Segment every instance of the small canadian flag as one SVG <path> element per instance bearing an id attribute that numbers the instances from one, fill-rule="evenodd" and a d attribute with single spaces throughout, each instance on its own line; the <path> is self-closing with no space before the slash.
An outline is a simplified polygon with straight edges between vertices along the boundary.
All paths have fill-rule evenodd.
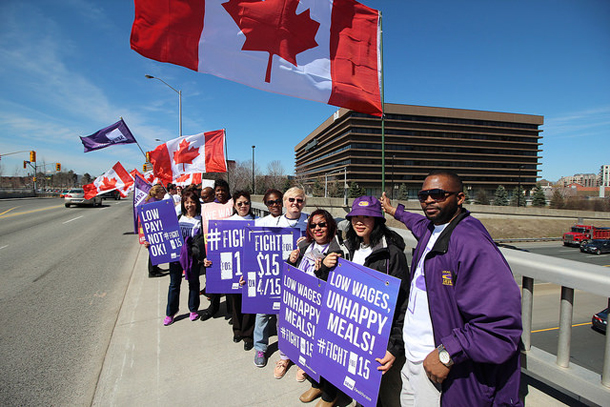
<path id="1" fill-rule="evenodd" d="M 151 151 L 149 157 L 153 167 L 154 176 L 158 178 L 165 184 L 174 180 L 184 174 L 214 172 L 227 172 L 224 147 L 225 133 L 224 129 L 222 130 L 212 131 L 195 135 L 176 138 L 158 146 L 155 150 Z"/>
<path id="2" fill-rule="evenodd" d="M 83 186 L 85 194 L 85 199 L 91 199 L 99 194 L 114 190 L 120 190 L 128 188 L 132 185 L 134 181 L 132 177 L 124 168 L 120 162 L 117 162 L 112 168 L 102 175 L 96 178 L 94 182 Z"/>

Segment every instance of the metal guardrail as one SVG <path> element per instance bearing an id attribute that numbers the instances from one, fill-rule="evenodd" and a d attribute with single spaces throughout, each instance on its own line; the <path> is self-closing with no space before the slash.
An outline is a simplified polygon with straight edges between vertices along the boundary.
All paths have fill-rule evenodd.
<path id="1" fill-rule="evenodd" d="M 610 291 L 610 268 L 500 247 L 500 250 L 508 262 L 514 274 L 522 276 L 522 317 L 523 329 L 522 340 L 524 347 L 522 354 L 522 373 L 545 383 L 558 391 L 579 399 L 602 406 L 610 406 L 610 333 L 607 332 L 605 346 L 602 372 L 601 376 L 594 372 L 570 362 L 570 351 L 574 290 L 579 290 L 608 298 Z M 534 285 L 535 281 L 549 282 L 561 286 L 559 337 L 557 351 L 557 356 L 531 346 L 531 339 Z M 391 228 L 402 236 L 407 246 L 405 251 L 415 248 L 417 241 L 409 231 L 404 229 Z M 253 208 L 259 217 L 268 214 L 267 208 L 262 204 L 253 203 Z"/>

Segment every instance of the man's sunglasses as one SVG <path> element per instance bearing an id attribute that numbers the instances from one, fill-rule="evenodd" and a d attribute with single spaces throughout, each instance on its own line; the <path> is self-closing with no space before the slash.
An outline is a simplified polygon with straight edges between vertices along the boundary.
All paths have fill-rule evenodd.
<path id="1" fill-rule="evenodd" d="M 418 198 L 421 203 L 425 202 L 430 196 L 433 200 L 437 202 L 441 202 L 445 201 L 447 197 L 454 194 L 458 194 L 460 192 L 452 192 L 446 191 L 442 189 L 432 189 L 428 190 L 423 190 L 418 192 Z"/>
<path id="2" fill-rule="evenodd" d="M 266 206 L 270 206 L 277 205 L 281 206 L 282 204 L 282 200 L 280 199 L 276 199 L 278 200 L 269 200 L 265 202 Z"/>
<path id="3" fill-rule="evenodd" d="M 327 223 L 325 222 L 320 222 L 318 223 L 309 223 L 309 228 L 313 230 L 314 229 L 315 229 L 317 225 L 318 227 L 323 228 L 327 227 Z"/>
<path id="4" fill-rule="evenodd" d="M 248 206 L 250 205 L 250 201 L 246 201 L 242 202 L 238 202 L 236 203 L 238 207 L 244 206 Z"/>
<path id="5" fill-rule="evenodd" d="M 299 198 L 290 197 L 289 199 L 288 197 L 288 201 L 292 203 L 296 201 L 298 204 L 302 204 L 304 201 L 303 199 Z"/>

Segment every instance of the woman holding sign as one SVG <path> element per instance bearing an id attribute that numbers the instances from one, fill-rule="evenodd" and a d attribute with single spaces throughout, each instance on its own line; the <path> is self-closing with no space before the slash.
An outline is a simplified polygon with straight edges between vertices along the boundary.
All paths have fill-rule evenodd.
<path id="1" fill-rule="evenodd" d="M 226 294 L 227 301 L 231 304 L 232 315 L 233 341 L 236 343 L 243 339 L 245 352 L 251 350 L 253 346 L 253 335 L 255 318 L 255 314 L 244 314 L 241 312 L 242 306 L 242 294 Z M 252 213 L 251 204 L 251 199 L 250 194 L 246 191 L 237 191 L 233 193 L 234 205 L 234 209 L 235 213 L 228 220 L 254 220 L 259 218 Z"/>
<path id="2" fill-rule="evenodd" d="M 307 215 L 301 212 L 306 202 L 306 197 L 304 191 L 297 187 L 292 187 L 283 194 L 279 191 L 274 189 L 268 190 L 263 199 L 271 214 L 259 220 L 255 226 L 259 226 L 290 228 L 299 229 L 303 237 L 307 229 Z M 257 314 L 256 318 L 254 334 L 254 347 L 256 351 L 254 363 L 257 367 L 263 367 L 267 364 L 266 354 L 268 343 L 268 324 L 271 315 L 265 314 Z M 289 366 L 290 362 L 287 356 L 280 351 L 280 360 L 277 361 L 274 371 L 274 377 L 280 379 L 284 376 Z M 283 205 L 286 209 L 286 213 L 282 215 Z"/>
<path id="3" fill-rule="evenodd" d="M 170 262 L 170 282 L 168 296 L 168 301 L 164 323 L 165 326 L 172 324 L 179 309 L 179 302 L 180 290 L 183 273 L 188 281 L 189 291 L 189 297 L 188 304 L 190 312 L 189 316 L 191 321 L 196 321 L 199 317 L 198 309 L 200 304 L 200 287 L 199 272 L 198 268 L 191 270 L 184 270 L 180 262 Z M 201 205 L 196 193 L 189 191 L 183 194 L 181 200 L 181 215 L 178 220 L 184 243 L 190 237 L 195 237 L 200 230 L 201 226 Z"/>
<path id="4" fill-rule="evenodd" d="M 401 236 L 389 229 L 385 224 L 385 219 L 379 200 L 371 196 L 362 196 L 354 200 L 351 212 L 345 216 L 350 222 L 346 234 L 345 246 L 347 250 L 345 254 L 346 258 L 351 261 L 382 273 L 391 275 L 401 280 L 389 341 L 385 355 L 381 355 L 375 360 L 381 365 L 376 368 L 383 372 L 379 393 L 378 406 L 400 406 L 400 394 L 401 384 L 400 371 L 404 362 L 404 344 L 402 338 L 403 322 L 408 301 L 409 273 L 407 262 L 404 252 L 405 244 Z"/>
<path id="5" fill-rule="evenodd" d="M 291 253 L 287 263 L 292 265 L 304 272 L 317 277 L 326 281 L 331 267 L 335 266 L 338 256 L 344 255 L 336 235 L 337 229 L 336 222 L 330 213 L 322 209 L 317 209 L 309 217 L 305 241 L 301 241 L 296 249 Z M 339 394 L 338 389 L 328 381 L 321 377 L 319 384 L 312 379 L 308 379 L 313 386 L 300 396 L 300 400 L 305 403 L 310 402 L 322 395 L 322 403 L 335 402 Z M 297 373 L 297 380 L 301 381 L 299 375 L 304 378 L 306 373 L 300 369 Z M 323 261 L 328 255 L 331 259 L 325 263 Z"/>

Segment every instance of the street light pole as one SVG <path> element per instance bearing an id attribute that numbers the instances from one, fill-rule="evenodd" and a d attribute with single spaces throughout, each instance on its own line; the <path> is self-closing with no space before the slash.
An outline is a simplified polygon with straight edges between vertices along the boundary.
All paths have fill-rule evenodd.
<path id="1" fill-rule="evenodd" d="M 177 90 L 162 79 L 151 75 L 146 74 L 145 77 L 149 79 L 156 79 L 162 82 L 163 83 L 178 94 L 179 98 L 179 136 L 182 137 L 182 95 L 181 90 Z"/>
<path id="2" fill-rule="evenodd" d="M 252 193 L 254 196 L 255 192 L 255 175 L 254 171 L 255 167 L 255 154 L 254 156 L 255 149 L 255 145 L 252 145 Z"/>

